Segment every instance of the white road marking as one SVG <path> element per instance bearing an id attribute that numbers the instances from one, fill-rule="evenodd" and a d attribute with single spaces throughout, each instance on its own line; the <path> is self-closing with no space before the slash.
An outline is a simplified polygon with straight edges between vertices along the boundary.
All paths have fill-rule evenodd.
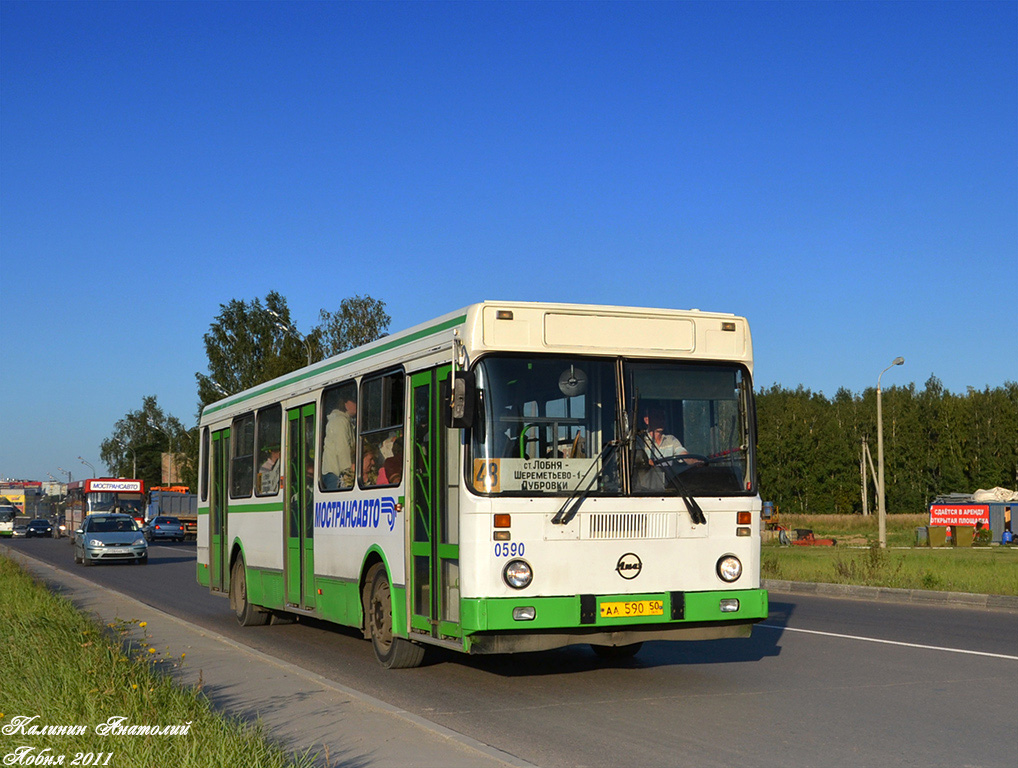
<path id="1" fill-rule="evenodd" d="M 996 658 L 1018 661 L 1018 656 L 936 646 L 911 643 L 837 633 L 765 624 L 757 624 L 758 627 L 838 638 L 855 640 L 913 648 Z"/>

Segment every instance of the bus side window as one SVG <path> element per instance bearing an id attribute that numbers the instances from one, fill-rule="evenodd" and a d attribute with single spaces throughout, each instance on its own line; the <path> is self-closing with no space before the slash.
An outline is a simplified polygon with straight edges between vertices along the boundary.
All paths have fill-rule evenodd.
<path id="1" fill-rule="evenodd" d="M 259 410 L 257 416 L 257 456 L 258 470 L 256 486 L 256 495 L 275 495 L 280 491 L 281 461 L 281 427 L 282 413 L 281 406 L 277 405 Z"/>
<path id="2" fill-rule="evenodd" d="M 324 391 L 322 401 L 321 416 L 322 422 L 320 432 L 322 437 L 319 486 L 324 490 L 347 490 L 354 486 L 355 469 L 354 463 L 357 429 L 357 387 L 355 382 L 351 381 Z"/>
<path id="3" fill-rule="evenodd" d="M 230 494 L 231 498 L 251 497 L 253 486 L 254 462 L 254 414 L 247 414 L 234 420 L 232 430 L 233 455 L 231 463 Z"/>
<path id="4" fill-rule="evenodd" d="M 361 487 L 375 487 L 381 485 L 392 485 L 400 482 L 393 476 L 398 462 L 400 478 L 402 473 L 402 455 L 404 396 L 404 375 L 402 371 L 397 371 L 366 381 L 362 383 L 360 411 L 361 425 L 359 453 L 360 458 L 358 479 Z"/>
<path id="5" fill-rule="evenodd" d="M 210 459 L 210 443 L 209 428 L 205 427 L 202 433 L 201 454 L 200 497 L 203 502 L 207 500 L 208 496 L 209 469 Z"/>

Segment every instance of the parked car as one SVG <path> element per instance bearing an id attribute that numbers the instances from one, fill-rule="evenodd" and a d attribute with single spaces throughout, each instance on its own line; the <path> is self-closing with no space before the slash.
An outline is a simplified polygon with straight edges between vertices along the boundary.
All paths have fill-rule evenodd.
<path id="1" fill-rule="evenodd" d="M 93 513 L 86 518 L 81 527 L 74 534 L 74 560 L 87 566 L 102 562 L 129 560 L 142 565 L 148 562 L 148 545 L 140 528 L 130 515 L 115 513 L 111 514 Z"/>
<path id="2" fill-rule="evenodd" d="M 35 537 L 44 537 L 51 538 L 53 534 L 53 525 L 49 520 L 42 518 L 37 518 L 32 520 L 27 524 L 25 534 L 26 538 Z"/>
<path id="3" fill-rule="evenodd" d="M 167 516 L 159 516 L 151 520 L 144 526 L 143 531 L 149 542 L 159 539 L 168 539 L 183 542 L 185 539 L 186 533 L 185 526 L 178 518 Z"/>

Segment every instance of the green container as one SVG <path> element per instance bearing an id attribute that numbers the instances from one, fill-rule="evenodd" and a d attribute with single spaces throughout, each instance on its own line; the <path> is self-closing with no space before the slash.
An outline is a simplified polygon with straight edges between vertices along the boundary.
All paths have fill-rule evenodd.
<path id="1" fill-rule="evenodd" d="M 953 537 L 955 546 L 962 547 L 972 547 L 974 536 L 974 527 L 970 526 L 953 526 Z"/>
<path id="2" fill-rule="evenodd" d="M 931 547 L 945 547 L 947 531 L 946 527 L 938 526 L 927 526 L 927 538 Z"/>

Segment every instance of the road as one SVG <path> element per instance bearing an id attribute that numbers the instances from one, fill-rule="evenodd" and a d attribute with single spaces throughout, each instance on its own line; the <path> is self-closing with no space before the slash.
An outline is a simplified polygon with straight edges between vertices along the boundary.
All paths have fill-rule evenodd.
<path id="1" fill-rule="evenodd" d="M 237 625 L 224 598 L 211 596 L 195 583 L 194 544 L 152 546 L 149 566 L 113 565 L 89 568 L 74 565 L 67 540 L 12 540 L 12 547 L 168 612 L 546 768 L 592 766 L 1015 766 L 1018 762 L 1018 613 L 771 594 L 771 618 L 754 630 L 752 639 L 685 643 L 650 642 L 633 661 L 607 665 L 585 647 L 507 657 L 465 657 L 440 651 L 432 654 L 422 669 L 386 672 L 376 664 L 370 646 L 358 633 L 314 622 L 244 629 Z"/>

